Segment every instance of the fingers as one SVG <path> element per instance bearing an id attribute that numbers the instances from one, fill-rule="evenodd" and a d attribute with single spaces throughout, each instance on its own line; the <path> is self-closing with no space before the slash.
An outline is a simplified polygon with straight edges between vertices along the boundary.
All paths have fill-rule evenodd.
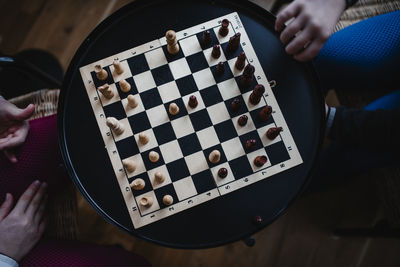
<path id="1" fill-rule="evenodd" d="M 284 24 L 290 19 L 297 16 L 301 9 L 301 6 L 295 2 L 294 2 L 288 6 L 281 11 L 278 15 L 275 24 L 275 30 L 279 32 L 280 31 L 284 28 Z"/>
<path id="2" fill-rule="evenodd" d="M 298 53 L 305 48 L 306 45 L 311 41 L 313 37 L 310 31 L 306 30 L 301 32 L 287 45 L 285 49 L 288 54 L 296 54 Z"/>
<path id="3" fill-rule="evenodd" d="M 280 38 L 281 42 L 285 45 L 292 39 L 293 39 L 298 32 L 304 28 L 306 21 L 304 16 L 299 16 L 290 23 L 283 31 L 280 36 Z"/>
<path id="4" fill-rule="evenodd" d="M 12 163 L 14 163 L 14 164 L 18 162 L 17 158 L 16 157 L 15 153 L 9 150 L 4 150 L 4 154 L 7 159 Z"/>
<path id="5" fill-rule="evenodd" d="M 6 194 L 6 198 L 5 200 L 0 207 L 0 221 L 2 221 L 10 212 L 12 208 L 13 204 L 13 196 L 9 193 Z"/>
<path id="6" fill-rule="evenodd" d="M 38 209 L 41 204 L 43 198 L 45 194 L 47 188 L 47 184 L 46 183 L 42 183 L 39 188 L 36 192 L 32 199 L 27 207 L 26 212 L 28 218 L 33 218 L 38 210 Z"/>
<path id="7" fill-rule="evenodd" d="M 46 209 L 47 201 L 47 195 L 45 195 L 42 200 L 34 216 L 34 223 L 39 225 L 39 224 L 43 219 L 44 214 Z"/>
<path id="8" fill-rule="evenodd" d="M 29 204 L 36 193 L 39 190 L 40 186 L 40 182 L 37 180 L 32 183 L 22 195 L 19 199 L 13 211 L 14 213 L 14 211 L 21 214 L 25 212 Z"/>
<path id="9" fill-rule="evenodd" d="M 319 52 L 322 48 L 324 44 L 324 42 L 318 39 L 314 40 L 301 52 L 295 55 L 294 58 L 299 61 L 306 61 L 310 60 L 318 55 Z"/>
<path id="10" fill-rule="evenodd" d="M 22 145 L 25 141 L 29 131 L 29 124 L 26 120 L 20 124 L 19 129 L 14 132 L 11 136 L 12 137 L 7 136 L 7 138 L 1 141 L 0 146 L 0 150 L 2 150 L 16 147 Z"/>
<path id="11" fill-rule="evenodd" d="M 25 109 L 21 109 L 17 108 L 13 109 L 10 111 L 12 116 L 13 116 L 15 120 L 23 121 L 27 119 L 32 116 L 33 112 L 34 114 L 35 107 L 33 104 L 29 104 Z"/>

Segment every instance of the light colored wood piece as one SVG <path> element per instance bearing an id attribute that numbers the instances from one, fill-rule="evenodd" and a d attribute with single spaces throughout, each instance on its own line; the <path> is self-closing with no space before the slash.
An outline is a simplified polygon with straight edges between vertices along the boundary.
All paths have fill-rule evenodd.
<path id="1" fill-rule="evenodd" d="M 103 96 L 108 99 L 111 99 L 114 95 L 114 94 L 109 85 L 107 83 L 99 87 L 98 88 L 98 89 Z"/>
<path id="2" fill-rule="evenodd" d="M 96 76 L 99 80 L 103 80 L 107 79 L 108 75 L 107 71 L 103 69 L 100 65 L 95 65 L 95 70 Z"/>
<path id="3" fill-rule="evenodd" d="M 173 204 L 173 197 L 170 195 L 166 195 L 162 198 L 164 199 L 162 200 L 165 205 L 169 205 Z"/>
<path id="4" fill-rule="evenodd" d="M 141 198 L 139 202 L 140 204 L 141 205 L 145 207 L 148 207 L 152 206 L 153 202 L 153 198 L 150 196 L 145 196 Z"/>
<path id="5" fill-rule="evenodd" d="M 124 80 L 119 81 L 119 85 L 121 89 L 122 92 L 126 93 L 130 91 L 131 87 L 131 86 L 127 81 L 123 79 Z"/>
<path id="6" fill-rule="evenodd" d="M 131 94 L 127 96 L 127 99 L 129 107 L 134 108 L 136 108 L 138 104 L 135 98 L 135 97 Z"/>
<path id="7" fill-rule="evenodd" d="M 221 157 L 221 153 L 217 150 L 213 150 L 209 155 L 209 160 L 211 163 L 215 163 L 214 164 L 219 162 Z"/>
<path id="8" fill-rule="evenodd" d="M 171 103 L 169 106 L 169 113 L 172 115 L 177 115 L 179 112 L 179 108 L 176 103 Z"/>
<path id="9" fill-rule="evenodd" d="M 156 172 L 154 175 L 155 179 L 156 182 L 160 184 L 164 182 L 165 180 L 165 176 L 164 174 L 160 172 Z"/>
<path id="10" fill-rule="evenodd" d="M 106 120 L 106 125 L 111 128 L 111 129 L 115 134 L 120 135 L 125 131 L 124 127 L 116 118 L 112 117 L 108 117 Z"/>
<path id="11" fill-rule="evenodd" d="M 113 62 L 114 70 L 117 75 L 121 75 L 124 71 L 124 69 L 121 64 L 118 60 L 114 60 Z"/>
<path id="12" fill-rule="evenodd" d="M 136 169 L 137 165 L 135 161 L 130 159 L 125 159 L 123 160 L 122 161 L 122 162 L 124 166 L 125 169 L 129 172 L 134 172 Z"/>
<path id="13" fill-rule="evenodd" d="M 151 151 L 149 154 L 149 160 L 154 163 L 158 161 L 159 159 L 159 153 L 155 151 Z"/>
<path id="14" fill-rule="evenodd" d="M 171 30 L 170 30 L 166 32 L 166 35 L 167 49 L 170 54 L 175 55 L 178 53 L 179 53 L 180 47 L 179 49 L 179 45 L 177 42 L 176 35 L 175 31 Z"/>
<path id="15" fill-rule="evenodd" d="M 148 143 L 149 141 L 149 137 L 144 133 L 139 133 L 139 142 L 144 145 Z"/>
<path id="16" fill-rule="evenodd" d="M 145 186 L 145 182 L 144 180 L 140 178 L 137 178 L 131 182 L 130 185 L 131 188 L 138 191 L 143 189 Z"/>

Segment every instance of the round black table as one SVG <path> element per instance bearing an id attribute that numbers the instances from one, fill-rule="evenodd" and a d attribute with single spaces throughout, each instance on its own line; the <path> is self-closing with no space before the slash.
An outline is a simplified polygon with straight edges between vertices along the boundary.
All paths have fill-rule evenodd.
<path id="1" fill-rule="evenodd" d="M 167 1 L 136 1 L 122 8 L 103 21 L 83 42 L 70 64 L 63 84 L 58 111 L 58 129 L 61 148 L 67 170 L 82 194 L 97 212 L 110 223 L 136 236 L 162 245 L 183 248 L 197 248 L 217 246 L 248 237 L 271 223 L 281 215 L 299 194 L 312 174 L 313 166 L 323 138 L 324 111 L 323 99 L 316 76 L 311 65 L 296 62 L 286 54 L 277 34 L 273 29 L 275 18 L 272 14 L 252 3 L 244 1 Z M 269 78 L 277 82 L 274 93 L 303 160 L 302 164 L 264 180 L 161 220 L 138 229 L 134 228 L 128 213 L 116 179 L 103 179 L 115 176 L 108 157 L 79 72 L 79 68 L 93 62 L 163 36 L 167 29 L 181 30 L 233 12 L 238 12 L 264 71 Z M 253 220 L 257 216 L 263 220 L 257 223 Z"/>

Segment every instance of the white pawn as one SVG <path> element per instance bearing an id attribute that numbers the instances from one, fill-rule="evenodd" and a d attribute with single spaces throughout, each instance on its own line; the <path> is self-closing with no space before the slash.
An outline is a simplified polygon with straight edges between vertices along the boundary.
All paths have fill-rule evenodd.
<path id="1" fill-rule="evenodd" d="M 179 108 L 176 103 L 171 103 L 169 106 L 169 112 L 171 115 L 175 115 L 179 113 Z"/>
<path id="2" fill-rule="evenodd" d="M 117 119 L 113 117 L 110 117 L 106 119 L 106 125 L 111 128 L 111 129 L 115 134 L 120 135 L 124 132 L 124 127 Z"/>
<path id="3" fill-rule="evenodd" d="M 115 72 L 117 75 L 121 75 L 124 71 L 124 69 L 121 64 L 118 60 L 114 60 L 113 64 Z"/>
<path id="4" fill-rule="evenodd" d="M 122 92 L 126 93 L 130 91 L 131 87 L 131 86 L 127 81 L 123 79 L 124 80 L 119 81 L 119 85 Z"/>
<path id="5" fill-rule="evenodd" d="M 136 98 L 131 94 L 127 96 L 127 99 L 129 107 L 134 108 L 136 108 L 138 104 Z"/>
<path id="6" fill-rule="evenodd" d="M 144 133 L 139 133 L 139 142 L 144 145 L 148 143 L 149 141 L 149 137 Z"/>

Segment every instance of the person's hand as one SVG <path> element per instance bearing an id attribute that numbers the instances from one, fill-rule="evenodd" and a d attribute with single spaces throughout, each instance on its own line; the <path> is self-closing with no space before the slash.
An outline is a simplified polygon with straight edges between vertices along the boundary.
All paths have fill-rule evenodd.
<path id="1" fill-rule="evenodd" d="M 45 230 L 46 222 L 44 215 L 47 197 L 45 194 L 47 184 L 34 181 L 22 195 L 13 209 L 13 196 L 7 192 L 6 199 L 0 207 L 0 253 L 12 258 L 18 262 L 31 250 L 40 238 Z"/>
<path id="2" fill-rule="evenodd" d="M 277 16 L 275 26 L 275 30 L 279 32 L 282 31 L 280 35 L 280 40 L 286 47 L 286 52 L 291 55 L 294 55 L 294 58 L 299 61 L 306 61 L 311 59 L 318 55 L 319 52 L 332 33 L 336 24 L 345 8 L 345 0 L 295 0 L 280 12 Z M 284 28 L 285 23 L 292 19 L 292 21 Z"/>
<path id="3" fill-rule="evenodd" d="M 28 105 L 25 109 L 20 109 L 6 100 L 0 97 L 0 151 L 3 151 L 5 155 L 11 162 L 16 163 L 17 159 L 13 150 L 18 146 L 24 143 L 28 133 L 29 129 L 29 123 L 26 121 L 33 113 L 36 107 L 32 104 Z"/>

